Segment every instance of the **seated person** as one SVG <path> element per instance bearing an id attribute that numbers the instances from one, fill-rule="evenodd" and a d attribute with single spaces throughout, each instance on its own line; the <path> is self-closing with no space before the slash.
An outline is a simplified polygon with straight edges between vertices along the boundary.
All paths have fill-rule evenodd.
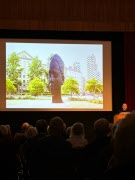
<path id="1" fill-rule="evenodd" d="M 84 125 L 82 123 L 78 122 L 76 124 L 75 122 L 71 128 L 69 138 L 66 140 L 68 141 L 72 144 L 72 148 L 76 149 L 83 148 L 88 144 L 88 142 L 86 138 L 85 139 L 85 134 Z"/>

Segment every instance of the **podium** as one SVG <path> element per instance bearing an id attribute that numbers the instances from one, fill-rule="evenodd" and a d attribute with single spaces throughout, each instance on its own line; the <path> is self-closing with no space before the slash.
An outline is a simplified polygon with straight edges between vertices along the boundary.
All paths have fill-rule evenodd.
<path id="1" fill-rule="evenodd" d="M 118 120 L 125 118 L 126 115 L 130 113 L 128 112 L 121 112 L 123 113 L 115 114 L 114 117 L 113 121 L 114 125 Z"/>

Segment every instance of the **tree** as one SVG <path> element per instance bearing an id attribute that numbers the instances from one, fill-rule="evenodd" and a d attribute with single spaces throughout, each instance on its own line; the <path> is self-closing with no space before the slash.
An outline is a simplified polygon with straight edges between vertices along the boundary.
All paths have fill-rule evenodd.
<path id="1" fill-rule="evenodd" d="M 99 83 L 99 81 L 97 79 L 93 78 L 90 80 L 88 80 L 85 88 L 85 91 L 88 91 L 94 94 L 101 94 L 103 90 L 103 84 Z"/>
<path id="2" fill-rule="evenodd" d="M 6 72 L 7 76 L 13 83 L 16 88 L 18 87 L 19 84 L 20 86 L 20 80 L 18 79 L 20 74 L 21 74 L 21 73 L 23 69 L 24 68 L 19 67 L 21 66 L 20 64 L 20 60 L 18 56 L 14 51 L 12 54 L 11 52 L 11 54 L 7 60 Z"/>
<path id="3" fill-rule="evenodd" d="M 45 81 L 46 86 L 46 90 L 49 91 L 50 91 L 49 80 L 49 70 L 50 62 L 52 55 L 51 55 L 47 58 L 46 67 L 44 71 L 45 75 L 44 83 Z"/>
<path id="4" fill-rule="evenodd" d="M 45 68 L 44 68 L 42 63 L 41 60 L 38 59 L 38 57 L 36 57 L 32 59 L 32 63 L 30 64 L 29 69 L 28 77 L 30 81 L 32 80 L 36 77 L 40 79 L 42 79 L 44 74 L 46 73 Z"/>
<path id="5" fill-rule="evenodd" d="M 16 92 L 16 88 L 13 83 L 13 81 L 11 81 L 11 80 L 7 78 L 6 81 L 6 92 L 7 94 L 11 94 Z"/>
<path id="6" fill-rule="evenodd" d="M 79 84 L 73 77 L 69 77 L 71 78 L 66 79 L 62 88 L 63 93 L 70 94 L 72 96 L 73 93 L 78 94 L 79 94 Z"/>
<path id="7" fill-rule="evenodd" d="M 29 90 L 31 95 L 37 96 L 42 94 L 43 92 L 44 94 L 44 90 L 45 84 L 42 80 L 38 78 L 34 78 L 29 84 L 28 86 L 28 90 Z"/>

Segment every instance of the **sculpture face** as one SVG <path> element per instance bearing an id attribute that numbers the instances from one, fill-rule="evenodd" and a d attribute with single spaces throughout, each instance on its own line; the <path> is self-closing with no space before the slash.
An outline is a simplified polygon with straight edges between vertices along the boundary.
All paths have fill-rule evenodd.
<path id="1" fill-rule="evenodd" d="M 62 101 L 61 96 L 61 86 L 64 82 L 64 63 L 60 56 L 56 54 L 55 55 L 51 57 L 50 65 L 49 70 L 49 82 L 52 95 L 52 102 L 59 103 L 63 102 Z"/>

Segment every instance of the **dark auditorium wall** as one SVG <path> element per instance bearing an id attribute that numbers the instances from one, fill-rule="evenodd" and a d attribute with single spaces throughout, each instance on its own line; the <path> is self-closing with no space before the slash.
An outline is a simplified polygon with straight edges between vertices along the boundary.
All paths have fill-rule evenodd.
<path id="1" fill-rule="evenodd" d="M 105 32 L 110 32 L 119 37 L 118 34 L 120 35 L 120 39 L 118 42 L 114 37 L 115 54 L 113 60 L 113 70 L 116 70 L 113 74 L 113 110 L 112 112 L 84 112 L 86 113 L 78 112 L 79 113 L 73 112 L 72 113 L 66 112 L 8 112 L 0 112 L 0 116 L 1 122 L 8 122 L 15 125 L 13 126 L 19 126 L 16 124 L 26 120 L 31 122 L 35 122 L 38 118 L 43 117 L 47 117 L 49 120 L 53 115 L 58 115 L 62 116 L 69 125 L 72 123 L 72 119 L 81 121 L 85 122 L 86 127 L 92 126 L 92 123 L 98 118 L 103 116 L 107 118 L 112 122 L 115 111 L 120 104 L 124 101 L 128 103 L 130 110 L 134 109 L 135 105 L 135 99 L 134 92 L 135 86 L 133 82 L 135 82 L 135 74 L 134 67 L 135 63 L 134 58 L 135 36 L 135 1 L 123 0 L 96 0 L 92 1 L 88 0 L 24 0 L 15 0 L 11 1 L 7 0 L 3 0 L 0 6 L 0 30 L 4 31 L 9 30 L 26 30 L 30 31 L 34 30 L 43 31 L 51 31 L 62 32 L 67 31 L 71 33 L 75 31 L 82 33 L 86 32 L 88 33 L 95 32 L 100 33 L 105 36 Z M 119 48 L 122 46 L 123 49 L 124 47 L 122 55 L 119 54 Z"/>
<path id="2" fill-rule="evenodd" d="M 135 65 L 135 52 L 134 54 L 135 48 L 135 32 L 125 32 L 124 35 L 124 63 L 125 71 L 124 69 L 125 74 L 124 72 L 125 78 L 125 99 L 126 101 L 129 105 L 129 109 L 134 110 L 135 110 L 135 95 L 134 97 L 135 91 L 135 67 L 134 69 Z"/>
<path id="3" fill-rule="evenodd" d="M 33 29 L 42 30 L 73 31 L 123 31 L 121 32 L 130 31 L 135 31 L 135 10 L 134 12 L 135 5 L 135 1 L 123 0 L 96 0 L 92 1 L 88 0 L 33 0 L 15 0 L 11 1 L 7 0 L 3 0 L 0 6 L 0 29 L 29 29 L 27 30 Z"/>

